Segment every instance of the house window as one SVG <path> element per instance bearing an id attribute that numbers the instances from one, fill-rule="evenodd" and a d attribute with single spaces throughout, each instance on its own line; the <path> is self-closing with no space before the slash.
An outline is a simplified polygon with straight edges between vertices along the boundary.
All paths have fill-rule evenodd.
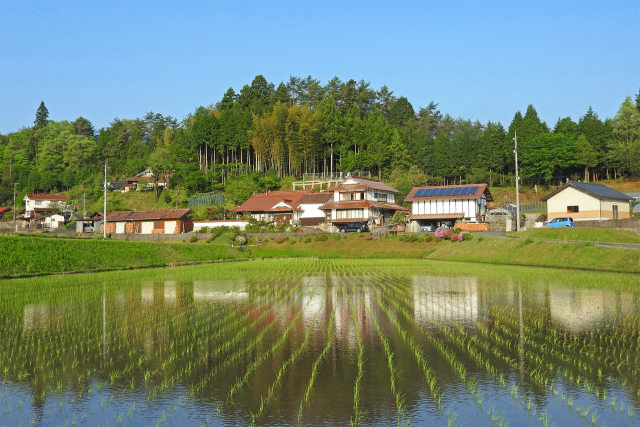
<path id="1" fill-rule="evenodd" d="M 336 213 L 336 219 L 348 219 L 363 218 L 364 216 L 363 209 L 345 209 L 341 210 L 337 210 Z"/>
<path id="2" fill-rule="evenodd" d="M 575 205 L 573 206 L 567 206 L 567 213 L 578 213 L 579 211 L 579 206 Z"/>
<path id="3" fill-rule="evenodd" d="M 387 202 L 387 194 L 374 192 L 374 198 L 376 201 Z"/>
<path id="4" fill-rule="evenodd" d="M 40 200 L 36 200 L 35 202 L 35 206 L 40 206 L 42 205 L 42 201 Z"/>

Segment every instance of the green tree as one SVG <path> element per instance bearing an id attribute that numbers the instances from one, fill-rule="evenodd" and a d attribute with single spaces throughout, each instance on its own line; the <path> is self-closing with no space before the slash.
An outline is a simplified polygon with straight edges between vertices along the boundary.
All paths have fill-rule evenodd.
<path id="1" fill-rule="evenodd" d="M 36 114 L 34 122 L 35 128 L 39 128 L 43 127 L 47 125 L 47 121 L 49 114 L 48 110 L 45 105 L 43 100 L 41 103 L 38 108 Z"/>
<path id="2" fill-rule="evenodd" d="M 574 158 L 574 140 L 572 136 L 562 134 L 544 133 L 527 140 L 519 145 L 519 154 L 520 170 L 522 178 L 540 178 L 545 182 L 549 182 L 552 178 L 556 177 L 559 171 L 572 166 Z"/>
<path id="3" fill-rule="evenodd" d="M 565 117 L 557 121 L 553 131 L 555 133 L 561 133 L 576 136 L 578 132 L 578 124 L 573 121 L 570 117 Z"/>
<path id="4" fill-rule="evenodd" d="M 609 151 L 608 156 L 609 162 L 615 169 L 614 175 L 617 179 L 618 174 L 631 173 L 640 173 L 640 113 L 632 102 L 630 97 L 627 97 L 621 105 L 616 115 L 612 121 L 613 130 L 612 131 L 613 137 L 609 144 Z"/>
<path id="5" fill-rule="evenodd" d="M 584 135 L 580 135 L 575 142 L 575 154 L 574 163 L 579 166 L 584 166 L 584 178 L 585 182 L 589 182 L 589 167 L 595 167 L 598 163 L 598 155 L 596 151 Z"/>
<path id="6" fill-rule="evenodd" d="M 90 138 L 95 138 L 95 131 L 90 121 L 84 117 L 80 116 L 72 123 L 74 131 L 77 135 L 81 135 Z"/>
<path id="7" fill-rule="evenodd" d="M 415 112 L 412 106 L 409 102 L 406 97 L 399 97 L 396 101 L 392 103 L 389 112 L 388 119 L 390 124 L 394 126 L 402 127 L 409 122 L 415 119 Z"/>

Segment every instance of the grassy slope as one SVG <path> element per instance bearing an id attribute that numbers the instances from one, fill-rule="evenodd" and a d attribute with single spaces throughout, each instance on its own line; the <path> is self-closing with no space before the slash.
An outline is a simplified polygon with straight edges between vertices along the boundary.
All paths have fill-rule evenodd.
<path id="1" fill-rule="evenodd" d="M 405 258 L 481 262 L 538 266 L 566 267 L 617 271 L 640 272 L 640 250 L 599 247 L 588 244 L 575 244 L 559 242 L 537 241 L 530 239 L 476 239 L 469 241 L 453 243 L 449 241 L 433 242 L 402 242 L 395 238 L 368 241 L 358 236 L 349 236 L 344 239 L 330 239 L 326 242 L 296 243 L 285 242 L 280 244 L 270 241 L 261 248 L 254 251 L 253 256 L 260 257 L 295 257 L 314 256 L 326 258 L 377 258 L 384 259 Z"/>
<path id="2" fill-rule="evenodd" d="M 402 242 L 395 238 L 368 241 L 362 236 L 355 235 L 340 239 L 332 238 L 325 242 L 313 242 L 305 243 L 300 239 L 293 239 L 277 245 L 272 239 L 260 248 L 251 248 L 241 251 L 230 247 L 231 235 L 222 235 L 214 243 L 154 242 L 131 242 L 112 240 L 0 236 L 0 245 L 3 249 L 3 255 L 0 259 L 0 277 L 14 277 L 23 275 L 120 269 L 149 266 L 161 266 L 184 262 L 210 261 L 219 259 L 316 257 L 324 258 L 413 259 L 443 260 L 539 266 L 564 267 L 631 272 L 640 272 L 640 250 L 599 247 L 588 244 L 576 244 L 528 239 L 476 239 L 469 241 L 452 243 L 448 241 L 434 242 Z"/>
<path id="3" fill-rule="evenodd" d="M 517 233 L 507 233 L 510 235 L 523 238 L 567 240 L 595 242 L 623 243 L 636 244 L 640 244 L 640 235 L 632 231 L 625 231 L 616 229 L 596 228 L 542 228 L 528 230 Z"/>
<path id="4" fill-rule="evenodd" d="M 6 277 L 35 274 L 117 269 L 148 266 L 162 266 L 174 263 L 237 258 L 245 258 L 247 254 L 231 248 L 229 236 L 222 235 L 214 243 L 154 242 L 132 242 L 113 240 L 30 237 L 0 236 L 0 246 L 4 252 L 0 260 L 0 277 Z"/>

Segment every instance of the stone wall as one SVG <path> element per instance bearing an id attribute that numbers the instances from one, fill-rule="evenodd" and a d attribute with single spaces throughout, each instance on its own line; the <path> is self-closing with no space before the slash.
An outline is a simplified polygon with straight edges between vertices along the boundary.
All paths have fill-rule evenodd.
<path id="1" fill-rule="evenodd" d="M 587 227 L 610 228 L 621 228 L 632 229 L 640 231 L 640 219 L 618 219 L 616 220 L 604 220 L 574 221 L 575 227 Z"/>

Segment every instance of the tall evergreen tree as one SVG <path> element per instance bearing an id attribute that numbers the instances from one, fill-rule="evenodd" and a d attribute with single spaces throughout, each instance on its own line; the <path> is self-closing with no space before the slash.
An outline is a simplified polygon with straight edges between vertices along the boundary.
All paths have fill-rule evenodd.
<path id="1" fill-rule="evenodd" d="M 48 110 L 45 105 L 43 100 L 41 103 L 38 108 L 36 114 L 34 122 L 35 128 L 39 128 L 43 127 L 47 125 L 47 121 L 49 114 Z"/>

